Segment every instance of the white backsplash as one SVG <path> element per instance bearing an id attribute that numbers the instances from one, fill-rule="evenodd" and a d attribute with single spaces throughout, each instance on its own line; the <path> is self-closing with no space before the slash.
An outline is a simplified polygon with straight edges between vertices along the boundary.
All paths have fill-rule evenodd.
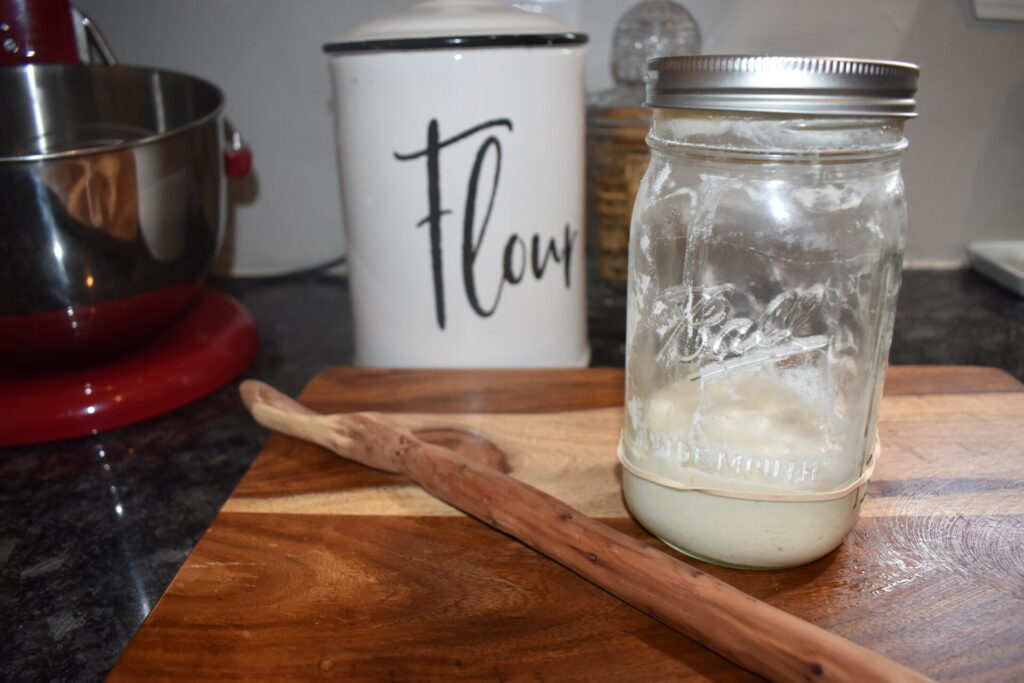
<path id="1" fill-rule="evenodd" d="M 908 262 L 953 265 L 963 261 L 966 242 L 981 239 L 1024 239 L 1024 82 L 1024 23 L 980 22 L 971 15 L 969 2 L 922 0 L 772 0 L 695 0 L 683 3 L 699 23 L 706 53 L 824 54 L 910 60 L 922 66 L 918 118 L 907 125 L 911 145 L 904 168 L 909 200 L 910 229 Z M 232 273 L 268 275 L 309 268 L 338 259 L 344 253 L 327 61 L 320 46 L 358 22 L 402 7 L 404 0 L 303 0 L 299 4 L 274 0 L 77 0 L 76 4 L 100 25 L 122 62 L 179 70 L 209 79 L 226 91 L 228 114 L 253 148 L 255 176 L 234 186 Z M 624 0 L 525 0 L 518 4 L 549 7 L 551 12 L 590 36 L 585 82 L 589 91 L 610 85 L 610 38 L 616 19 L 634 3 Z"/>

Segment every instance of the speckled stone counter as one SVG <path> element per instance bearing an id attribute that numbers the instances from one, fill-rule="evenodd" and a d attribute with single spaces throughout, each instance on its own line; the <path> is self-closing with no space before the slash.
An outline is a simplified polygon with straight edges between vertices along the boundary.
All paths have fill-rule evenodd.
<path id="1" fill-rule="evenodd" d="M 249 420 L 236 396 L 237 381 L 190 405 L 143 423 L 90 437 L 42 445 L 0 449 L 0 614 L 4 636 L 0 642 L 0 680 L 99 680 L 112 666 L 265 441 L 267 434 Z M 891 363 L 968 364 L 1002 367 L 1024 380 L 1024 300 L 969 271 L 905 272 L 891 356 Z M 217 281 L 213 283 L 246 304 L 256 320 L 262 337 L 259 357 L 243 376 L 258 377 L 294 396 L 316 372 L 328 366 L 351 364 L 352 344 L 347 285 L 341 277 L 312 273 L 276 279 Z M 621 299 L 593 293 L 590 322 L 594 365 L 622 365 L 624 327 Z"/>

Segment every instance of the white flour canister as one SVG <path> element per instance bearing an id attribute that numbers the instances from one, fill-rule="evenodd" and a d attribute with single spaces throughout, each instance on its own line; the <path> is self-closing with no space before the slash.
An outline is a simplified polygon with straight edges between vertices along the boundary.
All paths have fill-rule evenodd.
<path id="1" fill-rule="evenodd" d="M 391 15 L 362 24 L 323 48 L 329 56 L 335 102 L 342 198 L 348 241 L 356 364 L 367 366 L 430 367 L 546 367 L 586 365 L 589 359 L 586 325 L 584 221 L 584 104 L 582 76 L 584 35 L 570 32 L 554 18 L 507 7 L 496 0 L 423 0 Z"/>

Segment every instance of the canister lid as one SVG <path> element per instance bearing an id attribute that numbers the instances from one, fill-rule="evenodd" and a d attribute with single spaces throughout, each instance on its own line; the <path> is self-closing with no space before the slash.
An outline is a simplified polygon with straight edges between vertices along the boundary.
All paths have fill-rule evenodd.
<path id="1" fill-rule="evenodd" d="M 916 65 L 902 62 L 825 57 L 749 56 L 736 55 L 703 55 L 695 56 L 654 58 L 648 64 L 645 106 L 649 107 L 769 113 L 856 116 L 916 117 L 915 95 L 919 70 Z"/>
<path id="2" fill-rule="evenodd" d="M 570 31 L 558 19 L 541 13 L 529 12 L 505 5 L 499 0 L 419 0 L 396 12 L 369 20 L 354 27 L 323 47 L 324 51 L 329 54 L 386 50 L 420 50 L 425 49 L 557 45 L 586 43 L 587 35 Z"/>

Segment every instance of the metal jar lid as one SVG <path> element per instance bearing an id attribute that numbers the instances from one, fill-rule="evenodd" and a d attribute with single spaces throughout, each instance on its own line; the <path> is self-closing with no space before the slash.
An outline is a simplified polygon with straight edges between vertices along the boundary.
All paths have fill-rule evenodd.
<path id="1" fill-rule="evenodd" d="M 851 116 L 916 117 L 915 95 L 919 70 L 916 65 L 902 62 L 821 57 L 747 56 L 735 55 L 703 55 L 697 56 L 655 58 L 648 63 L 645 107 L 770 113 Z"/>

